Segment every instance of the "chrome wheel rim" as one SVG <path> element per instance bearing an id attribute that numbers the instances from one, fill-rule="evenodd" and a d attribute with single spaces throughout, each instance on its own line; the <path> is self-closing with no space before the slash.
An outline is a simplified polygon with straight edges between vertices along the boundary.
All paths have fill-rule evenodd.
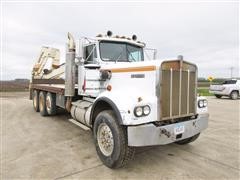
<path id="1" fill-rule="evenodd" d="M 237 93 L 233 93 L 232 96 L 233 99 L 237 99 L 238 98 L 238 94 Z"/>
<path id="2" fill-rule="evenodd" d="M 105 123 L 103 123 L 99 125 L 97 133 L 97 139 L 99 147 L 101 151 L 105 156 L 109 156 L 111 155 L 113 151 L 114 145 L 113 135 L 111 130 L 107 124 Z"/>
<path id="3" fill-rule="evenodd" d="M 41 94 L 39 97 L 39 108 L 41 112 L 43 109 L 43 102 L 44 104 L 43 96 Z"/>
<path id="4" fill-rule="evenodd" d="M 46 99 L 46 108 L 49 113 L 51 109 L 51 100 L 49 96 L 47 96 Z"/>
<path id="5" fill-rule="evenodd" d="M 38 94 L 34 93 L 33 103 L 35 108 L 37 107 L 37 95 Z"/>

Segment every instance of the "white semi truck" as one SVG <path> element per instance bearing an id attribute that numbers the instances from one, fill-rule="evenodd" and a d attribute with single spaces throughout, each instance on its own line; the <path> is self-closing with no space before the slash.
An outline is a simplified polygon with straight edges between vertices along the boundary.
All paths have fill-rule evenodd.
<path id="1" fill-rule="evenodd" d="M 138 41 L 135 35 L 130 38 L 123 36 L 113 36 L 109 30 L 106 35 L 99 35 L 94 38 L 81 38 L 76 46 L 72 36 L 68 33 L 68 44 L 66 52 L 66 59 L 64 64 L 59 64 L 59 49 L 44 47 L 32 72 L 32 80 L 30 86 L 30 99 L 32 99 L 35 111 L 40 112 L 42 116 L 56 115 L 58 108 L 62 108 L 71 113 L 72 118 L 70 121 L 78 125 L 83 128 L 92 130 L 97 153 L 102 162 L 107 166 L 111 168 L 117 168 L 123 166 L 134 157 L 135 147 L 170 144 L 168 143 L 186 144 L 196 140 L 201 132 L 208 127 L 208 117 L 207 102 L 206 98 L 197 96 L 197 66 L 184 60 L 182 55 L 175 59 L 167 60 L 158 60 L 154 58 L 151 60 L 146 60 L 145 53 L 145 43 Z M 49 59 L 52 60 L 51 68 L 45 69 L 44 67 Z"/>

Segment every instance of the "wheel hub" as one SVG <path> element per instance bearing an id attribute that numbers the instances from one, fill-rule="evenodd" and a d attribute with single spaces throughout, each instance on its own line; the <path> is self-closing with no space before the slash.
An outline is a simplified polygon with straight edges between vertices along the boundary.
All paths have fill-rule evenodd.
<path id="1" fill-rule="evenodd" d="M 110 156 L 112 154 L 114 146 L 114 144 L 112 132 L 108 125 L 105 123 L 103 123 L 99 125 L 97 133 L 97 139 L 99 147 L 102 153 L 106 156 Z"/>
<path id="2" fill-rule="evenodd" d="M 232 96 L 233 99 L 237 99 L 238 98 L 238 94 L 237 93 L 233 93 Z"/>
<path id="3" fill-rule="evenodd" d="M 46 105 L 47 111 L 50 111 L 51 105 L 51 101 L 49 96 L 47 96 L 46 99 Z"/>
<path id="4" fill-rule="evenodd" d="M 37 96 L 35 94 L 34 98 L 34 102 L 33 100 L 34 106 L 35 108 L 37 105 Z"/>
<path id="5" fill-rule="evenodd" d="M 39 98 L 39 108 L 42 112 L 43 108 L 43 102 L 44 104 L 43 97 L 41 95 Z"/>

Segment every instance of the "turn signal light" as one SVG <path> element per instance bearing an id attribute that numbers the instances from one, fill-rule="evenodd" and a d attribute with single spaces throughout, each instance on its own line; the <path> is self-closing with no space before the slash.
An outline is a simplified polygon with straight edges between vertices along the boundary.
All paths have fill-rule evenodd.
<path id="1" fill-rule="evenodd" d="M 107 88 L 108 91 L 111 91 L 112 90 L 112 86 L 110 85 L 108 85 Z"/>

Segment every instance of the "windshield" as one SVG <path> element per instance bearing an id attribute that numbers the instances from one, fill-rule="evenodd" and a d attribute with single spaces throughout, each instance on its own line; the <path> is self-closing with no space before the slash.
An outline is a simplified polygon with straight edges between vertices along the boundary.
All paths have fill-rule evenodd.
<path id="1" fill-rule="evenodd" d="M 227 80 L 222 83 L 224 84 L 236 84 L 237 80 Z"/>
<path id="2" fill-rule="evenodd" d="M 125 43 L 121 42 L 115 42 L 103 41 L 101 42 L 100 43 L 100 55 L 102 60 L 105 61 L 114 61 L 129 62 L 142 61 L 144 60 L 143 53 L 143 49 L 140 47 Z"/>

